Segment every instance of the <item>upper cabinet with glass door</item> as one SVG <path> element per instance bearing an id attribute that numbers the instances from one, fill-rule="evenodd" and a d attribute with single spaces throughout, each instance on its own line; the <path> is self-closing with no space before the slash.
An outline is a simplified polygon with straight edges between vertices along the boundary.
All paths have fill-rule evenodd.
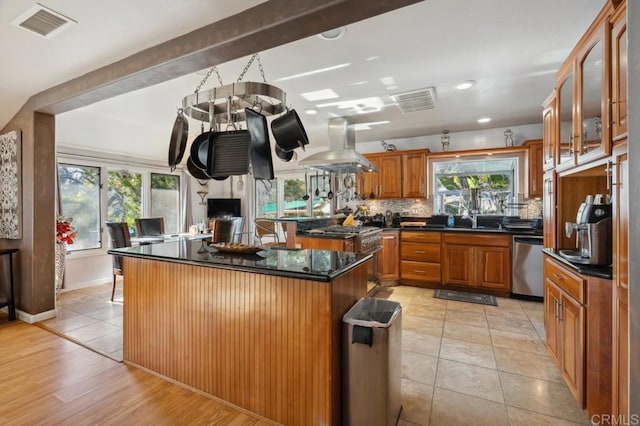
<path id="1" fill-rule="evenodd" d="M 627 134 L 627 44 L 626 3 L 622 3 L 611 18 L 611 95 L 610 99 L 611 125 L 611 137 L 614 143 L 624 140 Z"/>
<path id="2" fill-rule="evenodd" d="M 558 84 L 557 113 L 558 133 L 556 157 L 556 168 L 559 170 L 565 168 L 571 167 L 575 165 L 575 147 L 574 145 L 576 132 L 574 122 L 574 82 L 573 63 L 565 64 L 564 68 L 558 75 Z"/>
<path id="3" fill-rule="evenodd" d="M 577 56 L 578 88 L 578 123 L 580 127 L 576 129 L 575 144 L 578 165 L 606 156 L 610 153 L 608 118 L 607 109 L 608 89 L 605 83 L 606 58 L 605 51 L 605 23 L 603 19 L 588 31 L 588 36 L 582 44 Z"/>

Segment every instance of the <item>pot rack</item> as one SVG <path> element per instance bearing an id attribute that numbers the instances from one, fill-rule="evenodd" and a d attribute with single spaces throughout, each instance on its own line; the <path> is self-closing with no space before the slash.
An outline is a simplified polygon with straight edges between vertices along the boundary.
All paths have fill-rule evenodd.
<path id="1" fill-rule="evenodd" d="M 279 114 L 286 111 L 286 94 L 282 89 L 267 83 L 259 56 L 256 52 L 251 58 L 240 75 L 237 81 L 231 84 L 223 85 L 216 66 L 212 67 L 193 93 L 186 96 L 182 99 L 182 109 L 185 114 L 194 119 L 204 122 L 209 122 L 211 127 L 215 125 L 224 125 L 236 127 L 235 123 L 246 121 L 245 108 L 257 109 L 262 115 L 269 116 Z M 241 81 L 256 58 L 258 63 L 263 82 Z M 199 90 L 213 72 L 217 75 L 220 86 L 205 90 Z"/>

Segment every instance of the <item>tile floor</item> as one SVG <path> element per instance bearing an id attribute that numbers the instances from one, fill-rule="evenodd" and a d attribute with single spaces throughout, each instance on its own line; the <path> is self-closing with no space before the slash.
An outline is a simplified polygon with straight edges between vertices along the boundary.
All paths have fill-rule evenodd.
<path id="1" fill-rule="evenodd" d="M 111 283 L 89 287 L 61 293 L 57 302 L 57 317 L 40 323 L 42 326 L 81 344 L 93 350 L 118 361 L 122 361 L 122 348 L 123 344 L 122 327 L 122 283 L 118 281 L 114 302 L 110 301 L 112 287 Z"/>
<path id="2" fill-rule="evenodd" d="M 382 288 L 375 296 L 400 302 L 403 310 L 402 361 L 402 411 L 400 426 L 498 425 L 589 425 L 586 417 L 573 397 L 544 346 L 543 308 L 541 303 L 498 298 L 498 307 L 444 300 L 433 298 L 433 290 L 402 286 Z M 122 294 L 117 292 L 115 302 L 109 302 L 111 288 L 109 284 L 62 293 L 58 302 L 58 317 L 41 323 L 46 327 L 71 338 L 92 349 L 118 360 L 122 360 Z"/>
<path id="3" fill-rule="evenodd" d="M 589 425 L 588 420 L 564 382 L 559 370 L 551 360 L 544 344 L 543 303 L 498 298 L 498 307 L 437 299 L 433 297 L 433 290 L 402 286 L 384 288 L 375 295 L 400 302 L 403 310 L 402 329 L 402 397 L 403 409 L 399 426 L 421 425 L 428 426 L 470 425 Z"/>

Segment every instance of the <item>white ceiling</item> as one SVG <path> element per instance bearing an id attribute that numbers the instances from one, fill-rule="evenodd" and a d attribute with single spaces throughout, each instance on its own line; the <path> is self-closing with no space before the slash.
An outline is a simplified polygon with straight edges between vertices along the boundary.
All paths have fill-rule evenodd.
<path id="1" fill-rule="evenodd" d="M 353 115 L 356 122 L 390 121 L 357 133 L 358 142 L 436 134 L 447 128 L 452 132 L 540 123 L 541 104 L 554 85 L 554 74 L 603 5 L 606 0 L 484 0 L 427 0 L 420 3 L 348 26 L 346 35 L 338 40 L 326 41 L 314 36 L 260 53 L 267 81 L 287 91 L 287 102 L 299 112 L 313 146 L 326 145 L 327 121 L 330 116 Z M 46 0 L 44 4 L 78 21 L 74 26 L 51 39 L 44 39 L 9 24 L 13 19 L 34 3 L 24 0 L 0 2 L 0 53 L 15 60 L 4 61 L 0 73 L 0 128 L 4 125 L 31 95 L 137 52 L 255 5 L 261 1 L 139 0 L 132 2 L 95 2 L 83 0 Z M 203 75 L 193 74 L 152 87 L 97 103 L 91 106 L 59 115 L 57 119 L 57 135 L 59 143 L 165 159 L 176 110 L 184 96 L 193 92 Z M 429 111 L 402 114 L 389 96 L 393 93 L 423 88 L 434 85 L 437 96 L 437 108 Z M 357 114 L 352 110 L 317 106 L 326 102 L 356 100 L 376 97 L 384 107 L 376 113 Z M 224 84 L 235 81 L 247 61 L 247 57 L 219 65 Z M 310 103 L 303 99 L 301 93 L 331 88 L 340 98 Z M 284 81 L 279 78 L 346 63 L 350 65 L 340 69 Z M 458 91 L 454 87 L 463 80 L 476 80 L 478 85 L 466 91 Z M 249 71 L 245 80 L 262 81 L 255 64 Z M 190 119 L 191 141 L 199 131 L 199 122 Z M 493 120 L 485 125 L 476 123 L 479 117 L 489 117 Z M 314 107 L 320 113 L 311 117 L 302 112 Z M 218 80 L 212 77 L 203 89 L 215 87 Z M 395 88 L 380 80 L 392 78 Z"/>

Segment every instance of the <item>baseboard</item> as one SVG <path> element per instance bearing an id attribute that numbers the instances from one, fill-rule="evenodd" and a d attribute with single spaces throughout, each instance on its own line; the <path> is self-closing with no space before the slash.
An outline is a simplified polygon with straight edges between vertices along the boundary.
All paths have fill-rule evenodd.
<path id="1" fill-rule="evenodd" d="M 16 312 L 17 318 L 22 321 L 31 324 L 42 321 L 57 317 L 56 316 L 56 311 L 55 309 L 43 312 L 36 314 L 30 314 L 17 309 Z"/>
<path id="2" fill-rule="evenodd" d="M 100 278 L 95 280 L 80 282 L 82 283 L 77 283 L 72 286 L 66 287 L 61 290 L 62 292 L 69 291 L 77 290 L 93 286 L 112 283 L 112 277 L 107 277 L 105 278 Z"/>

